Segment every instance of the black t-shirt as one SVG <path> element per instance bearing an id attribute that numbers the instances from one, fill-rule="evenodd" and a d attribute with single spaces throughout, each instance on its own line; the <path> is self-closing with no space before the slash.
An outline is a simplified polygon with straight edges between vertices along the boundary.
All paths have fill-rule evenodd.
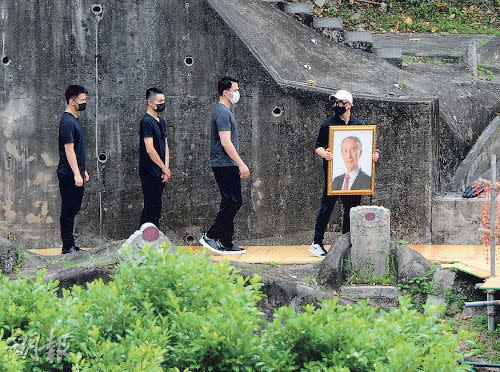
<path id="1" fill-rule="evenodd" d="M 78 118 L 67 112 L 64 112 L 59 125 L 59 151 L 60 159 L 56 174 L 65 175 L 73 175 L 73 172 L 67 159 L 65 151 L 64 144 L 73 143 L 79 169 L 83 178 L 86 168 L 86 161 L 85 163 L 86 153 L 85 135 L 82 123 Z"/>
<path id="2" fill-rule="evenodd" d="M 147 153 L 144 141 L 144 138 L 149 137 L 153 138 L 153 144 L 155 149 L 163 162 L 165 162 L 166 150 L 166 140 L 167 136 L 166 127 L 166 123 L 163 118 L 159 118 L 159 122 L 149 114 L 145 114 L 140 123 L 140 146 L 139 169 L 141 175 L 149 176 L 155 178 L 161 178 L 163 173 L 160 167 L 155 164 Z"/>
<path id="3" fill-rule="evenodd" d="M 351 115 L 348 123 L 346 124 L 344 120 L 341 119 L 340 116 L 334 116 L 329 118 L 321 125 L 316 142 L 315 148 L 322 147 L 326 149 L 329 145 L 329 126 L 346 125 L 364 125 L 364 123 L 355 117 Z M 323 158 L 323 166 L 326 176 L 328 162 Z"/>

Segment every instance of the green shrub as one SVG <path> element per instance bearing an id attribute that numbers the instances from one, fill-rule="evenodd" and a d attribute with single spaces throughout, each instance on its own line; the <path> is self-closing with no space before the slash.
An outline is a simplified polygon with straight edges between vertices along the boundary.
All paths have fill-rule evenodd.
<path id="1" fill-rule="evenodd" d="M 438 322 L 438 311 L 431 307 L 426 307 L 424 314 L 419 314 L 412 306 L 408 298 L 400 297 L 401 307 L 385 313 L 369 306 L 364 302 L 357 306 L 340 306 L 336 300 L 324 301 L 319 310 L 307 305 L 303 314 L 295 314 L 292 308 L 288 307 L 279 309 L 276 317 L 263 335 L 263 343 L 269 345 L 264 355 L 262 365 L 263 369 L 269 371 L 297 371 L 301 370 L 316 371 L 407 371 L 463 371 L 467 368 L 456 365 L 461 356 L 457 351 L 461 340 L 466 340 L 466 334 L 455 335 L 447 324 Z"/>
<path id="2" fill-rule="evenodd" d="M 274 321 L 261 328 L 263 315 L 257 304 L 262 297 L 260 278 L 243 278 L 227 262 L 211 263 L 205 253 L 197 254 L 181 250 L 174 256 L 165 248 L 157 250 L 144 248 L 142 263 L 123 262 L 109 284 L 97 279 L 86 287 L 75 287 L 64 291 L 61 299 L 56 296 L 57 282 L 44 282 L 42 272 L 32 281 L 24 279 L 10 281 L 0 276 L 0 371 L 59 371 L 70 368 L 74 371 L 284 371 L 455 371 L 464 370 L 456 364 L 463 357 L 457 352 L 459 343 L 466 336 L 453 334 L 447 324 L 439 321 L 437 313 L 430 307 L 422 315 L 412 308 L 407 298 L 402 298 L 400 308 L 385 313 L 363 303 L 358 306 L 341 306 L 335 301 L 324 301 L 319 310 L 307 305 L 302 314 L 296 314 L 291 307 L 278 308 Z"/>

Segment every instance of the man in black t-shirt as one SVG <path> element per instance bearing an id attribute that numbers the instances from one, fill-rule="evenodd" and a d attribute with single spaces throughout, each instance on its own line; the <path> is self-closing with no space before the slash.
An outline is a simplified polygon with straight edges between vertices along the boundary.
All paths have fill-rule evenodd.
<path id="1" fill-rule="evenodd" d="M 86 169 L 86 146 L 85 135 L 83 126 L 78 117 L 78 111 L 85 111 L 87 95 L 88 93 L 84 87 L 77 85 L 70 85 L 66 90 L 65 95 L 67 106 L 59 125 L 59 150 L 60 160 L 57 170 L 61 199 L 60 231 L 63 244 L 62 254 L 77 252 L 81 249 L 75 245 L 75 240 L 73 235 L 74 225 L 74 220 L 80 209 L 84 193 L 84 182 L 89 182 L 89 175 Z"/>
<path id="2" fill-rule="evenodd" d="M 334 103 L 335 114 L 324 122 L 321 127 L 316 141 L 315 150 L 316 154 L 323 159 L 324 179 L 324 188 L 321 200 L 321 207 L 316 219 L 314 240 L 308 250 L 313 254 L 319 257 L 325 257 L 327 252 L 323 245 L 323 238 L 332 212 L 338 197 L 336 196 L 329 196 L 327 193 L 327 167 L 328 161 L 333 159 L 333 154 L 328 147 L 329 137 L 329 127 L 336 125 L 363 125 L 363 122 L 351 115 L 351 109 L 353 106 L 353 97 L 347 90 L 340 90 L 331 96 Z M 361 199 L 361 195 L 343 195 L 340 196 L 344 209 L 342 233 L 346 233 L 350 231 L 350 209 L 360 205 Z M 376 149 L 373 157 L 375 161 L 378 161 L 379 155 L 378 149 Z"/>
<path id="3" fill-rule="evenodd" d="M 152 223 L 158 227 L 161 214 L 162 200 L 162 195 L 166 182 L 171 178 L 171 172 L 169 168 L 169 149 L 167 140 L 166 123 L 164 119 L 159 117 L 158 113 L 165 111 L 165 96 L 162 91 L 156 88 L 150 88 L 146 91 L 147 111 L 140 123 L 140 141 L 139 148 L 140 152 L 139 163 L 139 171 L 144 200 L 144 206 L 141 214 L 140 225 L 148 222 Z"/>

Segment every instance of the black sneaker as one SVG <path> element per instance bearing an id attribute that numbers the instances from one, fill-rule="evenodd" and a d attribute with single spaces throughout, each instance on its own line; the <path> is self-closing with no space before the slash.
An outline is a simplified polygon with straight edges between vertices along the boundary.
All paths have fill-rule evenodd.
<path id="1" fill-rule="evenodd" d="M 221 243 L 219 242 L 220 245 L 222 249 L 227 253 L 224 254 L 241 254 L 246 253 L 246 250 L 241 248 L 233 243 L 231 243 L 229 248 L 225 246 Z"/>
<path id="2" fill-rule="evenodd" d="M 73 253 L 80 251 L 81 251 L 81 249 L 75 246 L 74 246 L 67 248 L 63 248 L 62 250 L 62 254 L 66 254 Z"/>
<path id="3" fill-rule="evenodd" d="M 224 251 L 218 242 L 214 239 L 209 238 L 205 233 L 200 239 L 199 241 L 202 245 L 203 246 L 213 253 L 218 254 L 224 254 Z"/>

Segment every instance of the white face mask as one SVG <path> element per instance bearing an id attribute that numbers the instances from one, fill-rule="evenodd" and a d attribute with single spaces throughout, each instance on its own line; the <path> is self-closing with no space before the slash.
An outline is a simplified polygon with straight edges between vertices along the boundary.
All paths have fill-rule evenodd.
<path id="1" fill-rule="evenodd" d="M 238 103 L 238 102 L 240 98 L 240 95 L 239 91 L 235 91 L 237 92 L 233 92 L 232 98 L 228 97 L 227 97 L 233 105 L 234 104 Z"/>

